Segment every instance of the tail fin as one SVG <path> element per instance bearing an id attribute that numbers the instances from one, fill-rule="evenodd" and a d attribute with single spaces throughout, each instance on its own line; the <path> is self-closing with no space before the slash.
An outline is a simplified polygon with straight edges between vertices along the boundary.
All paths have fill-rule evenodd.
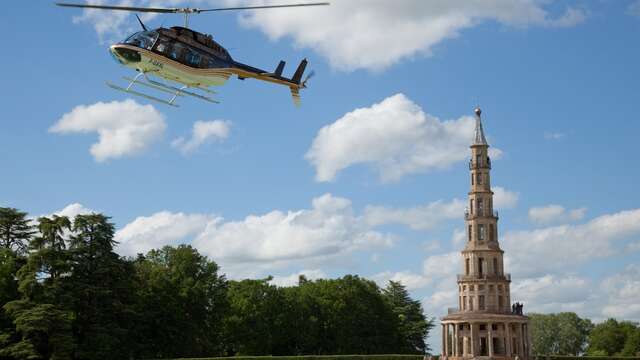
<path id="1" fill-rule="evenodd" d="M 292 78 L 291 81 L 297 84 L 301 84 L 300 83 L 308 62 L 306 59 L 303 59 L 299 65 Z"/>
<path id="2" fill-rule="evenodd" d="M 285 66 L 285 61 L 280 61 L 280 62 L 277 67 L 274 73 L 277 76 L 281 76 Z"/>

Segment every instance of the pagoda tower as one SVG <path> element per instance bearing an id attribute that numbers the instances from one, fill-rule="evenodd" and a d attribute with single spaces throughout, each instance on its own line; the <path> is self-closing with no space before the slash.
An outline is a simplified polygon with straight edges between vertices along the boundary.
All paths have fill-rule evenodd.
<path id="1" fill-rule="evenodd" d="M 484 135 L 481 119 L 481 109 L 475 108 L 475 130 L 471 150 L 471 158 L 469 165 L 471 186 L 468 195 L 469 200 L 468 208 L 465 212 L 465 222 L 467 235 L 465 248 L 461 251 L 463 268 L 461 274 L 457 275 L 458 295 L 458 307 L 449 309 L 448 314 L 441 319 L 442 329 L 442 355 L 448 359 L 467 359 L 472 358 L 528 360 L 531 356 L 530 338 L 528 317 L 523 315 L 521 303 L 511 304 L 510 287 L 510 275 L 504 272 L 503 252 L 498 243 L 498 213 L 493 210 L 493 195 L 490 178 L 491 163 L 488 153 L 489 146 Z"/>

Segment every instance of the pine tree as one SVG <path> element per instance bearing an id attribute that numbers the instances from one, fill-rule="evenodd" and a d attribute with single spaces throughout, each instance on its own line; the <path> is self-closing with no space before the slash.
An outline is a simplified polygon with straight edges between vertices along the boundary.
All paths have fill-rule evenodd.
<path id="1" fill-rule="evenodd" d="M 14 208 L 6 208 L 0 207 L 0 247 L 15 251 L 20 254 L 24 254 L 26 251 L 28 242 L 34 233 L 34 229 L 27 217 L 27 213 L 18 210 Z"/>

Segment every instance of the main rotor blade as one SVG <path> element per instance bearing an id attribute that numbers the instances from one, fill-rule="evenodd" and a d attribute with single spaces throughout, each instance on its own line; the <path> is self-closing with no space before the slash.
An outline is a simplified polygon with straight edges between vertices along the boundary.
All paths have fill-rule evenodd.
<path id="1" fill-rule="evenodd" d="M 258 9 L 279 8 L 296 7 L 315 6 L 319 6 L 330 5 L 330 2 L 321 2 L 317 3 L 303 3 L 297 4 L 275 5 L 256 6 L 238 7 L 219 8 L 205 9 L 198 9 L 195 11 L 199 13 L 202 12 L 225 11 L 234 10 L 249 10 Z"/>
<path id="2" fill-rule="evenodd" d="M 175 13 L 180 12 L 181 9 L 173 8 L 152 8 L 136 7 L 120 6 L 98 5 L 85 4 L 63 3 L 56 3 L 57 6 L 65 7 L 84 8 L 98 9 L 109 10 L 130 11 L 137 12 L 144 12 L 167 13 Z"/>

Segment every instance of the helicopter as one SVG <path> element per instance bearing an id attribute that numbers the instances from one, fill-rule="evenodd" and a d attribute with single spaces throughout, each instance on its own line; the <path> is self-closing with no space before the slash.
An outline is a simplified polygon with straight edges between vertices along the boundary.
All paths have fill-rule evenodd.
<path id="1" fill-rule="evenodd" d="M 282 75 L 286 62 L 281 60 L 273 72 L 268 71 L 235 61 L 227 50 L 210 35 L 194 31 L 188 27 L 189 15 L 210 12 L 317 6 L 330 5 L 328 2 L 213 8 L 208 9 L 141 7 L 83 4 L 57 2 L 57 6 L 65 7 L 152 13 L 184 13 L 185 21 L 184 26 L 164 27 L 149 30 L 136 13 L 136 17 L 142 29 L 128 37 L 122 42 L 111 45 L 109 49 L 111 55 L 117 62 L 138 72 L 135 77 L 123 77 L 129 84 L 123 87 L 107 81 L 106 85 L 112 89 L 175 107 L 179 106 L 176 102 L 178 97 L 188 96 L 212 103 L 221 103 L 210 96 L 217 93 L 209 87 L 224 85 L 229 78 L 235 75 L 240 80 L 251 78 L 289 87 L 293 101 L 296 106 L 300 106 L 300 90 L 307 87 L 307 82 L 315 73 L 310 73 L 303 79 L 308 62 L 306 58 L 301 61 L 290 79 Z M 134 84 L 168 94 L 166 99 L 133 89 Z M 174 87 L 162 79 L 179 84 Z"/>

